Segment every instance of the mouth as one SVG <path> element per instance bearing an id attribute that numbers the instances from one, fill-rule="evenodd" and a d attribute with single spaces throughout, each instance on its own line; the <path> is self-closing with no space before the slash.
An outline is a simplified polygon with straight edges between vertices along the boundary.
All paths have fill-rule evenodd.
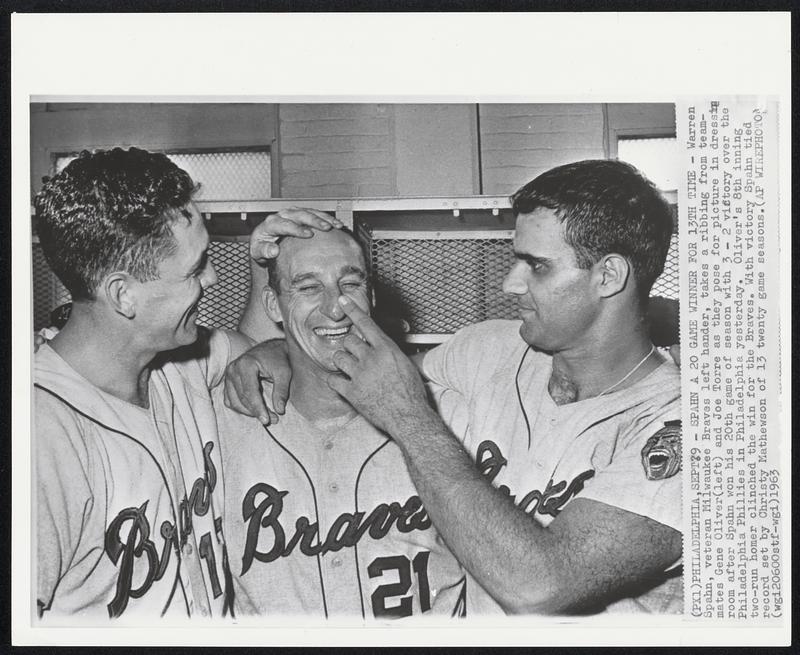
<path id="1" fill-rule="evenodd" d="M 663 477 L 667 471 L 669 460 L 668 453 L 664 450 L 658 450 L 652 452 L 647 456 L 647 460 L 651 475 L 655 479 L 659 479 Z"/>
<path id="2" fill-rule="evenodd" d="M 312 329 L 315 335 L 320 338 L 331 343 L 335 343 L 343 339 L 352 332 L 352 324 L 350 325 L 337 327 L 333 328 L 319 327 Z"/>

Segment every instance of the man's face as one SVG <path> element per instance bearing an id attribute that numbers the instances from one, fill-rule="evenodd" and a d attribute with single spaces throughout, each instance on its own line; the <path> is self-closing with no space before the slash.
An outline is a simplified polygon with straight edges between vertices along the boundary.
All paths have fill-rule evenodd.
<path id="1" fill-rule="evenodd" d="M 540 349 L 555 352 L 581 345 L 596 315 L 598 304 L 596 296 L 592 291 L 592 269 L 578 269 L 573 249 L 564 241 L 562 225 L 552 210 L 540 208 L 529 214 L 521 214 L 517 217 L 514 245 L 516 261 L 504 280 L 503 291 L 517 297 L 523 322 L 519 332 L 525 342 Z"/>
<path id="2" fill-rule="evenodd" d="M 370 312 L 370 298 L 365 264 L 361 250 L 350 235 L 335 229 L 328 232 L 316 232 L 310 239 L 288 238 L 282 241 L 277 264 L 280 293 L 272 295 L 268 306 L 273 320 L 282 321 L 287 338 L 290 359 L 294 370 L 303 365 L 332 372 L 338 370 L 332 362 L 333 353 L 341 349 L 341 342 L 350 332 L 361 336 L 336 301 L 340 295 L 347 295 L 365 312 Z"/>
<path id="3" fill-rule="evenodd" d="M 189 221 L 181 215 L 174 219 L 171 227 L 176 246 L 174 252 L 163 259 L 159 264 L 159 278 L 142 284 L 144 297 L 137 310 L 137 317 L 143 318 L 140 323 L 149 341 L 160 352 L 193 343 L 197 338 L 198 305 L 205 290 L 217 283 L 217 276 L 207 256 L 209 238 L 202 218 L 194 204 L 190 203 L 185 209 L 190 215 Z"/>

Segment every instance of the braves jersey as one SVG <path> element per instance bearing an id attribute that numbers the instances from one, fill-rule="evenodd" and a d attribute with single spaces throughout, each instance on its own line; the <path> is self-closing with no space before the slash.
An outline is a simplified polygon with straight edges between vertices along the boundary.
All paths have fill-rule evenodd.
<path id="1" fill-rule="evenodd" d="M 464 616 L 466 575 L 431 524 L 412 483 L 399 447 L 360 416 L 331 420 L 324 425 L 310 423 L 289 403 L 279 423 L 266 429 L 257 421 L 226 409 L 219 389 L 214 395 L 221 437 L 222 465 L 225 472 L 225 531 L 234 589 L 236 615 L 291 615 L 388 619 L 435 614 Z"/>
<path id="2" fill-rule="evenodd" d="M 34 513 L 37 549 L 37 603 L 39 615 L 51 622 L 147 619 L 156 617 L 223 616 L 226 601 L 221 511 L 223 505 L 220 456 L 214 415 L 208 386 L 220 382 L 228 356 L 228 339 L 216 332 L 207 343 L 207 357 L 168 363 L 153 370 L 149 380 L 149 409 L 130 404 L 93 386 L 66 363 L 49 345 L 41 346 L 35 356 L 35 431 L 36 499 Z"/>
<path id="3" fill-rule="evenodd" d="M 423 372 L 431 383 L 439 410 L 455 434 L 459 436 L 481 472 L 527 514 L 546 527 L 574 497 L 592 499 L 638 514 L 681 531 L 681 480 L 676 474 L 680 460 L 679 447 L 663 454 L 669 461 L 648 460 L 648 449 L 665 434 L 673 438 L 680 420 L 680 382 L 678 369 L 669 361 L 625 390 L 558 406 L 547 392 L 553 358 L 529 348 L 519 335 L 520 321 L 493 320 L 466 327 L 445 344 L 425 354 Z M 609 604 L 606 610 L 625 611 L 681 612 L 682 601 L 681 568 L 673 567 L 645 593 Z M 499 606 L 470 579 L 470 611 L 500 611 Z"/>

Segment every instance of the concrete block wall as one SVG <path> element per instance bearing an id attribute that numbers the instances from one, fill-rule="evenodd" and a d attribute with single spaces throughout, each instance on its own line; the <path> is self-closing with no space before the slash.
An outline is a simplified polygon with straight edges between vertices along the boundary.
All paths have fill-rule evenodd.
<path id="1" fill-rule="evenodd" d="M 396 186 L 393 117 L 392 106 L 384 104 L 281 104 L 279 108 L 280 160 L 280 196 L 290 198 L 300 198 L 385 196 L 394 195 Z"/>
<path id="2" fill-rule="evenodd" d="M 31 184 L 33 194 L 40 189 L 42 176 L 52 174 L 53 157 L 59 154 L 77 152 L 83 149 L 102 149 L 135 146 L 153 150 L 222 148 L 227 147 L 274 146 L 276 135 L 276 105 L 257 103 L 40 103 L 31 105 Z"/>
<path id="3" fill-rule="evenodd" d="M 481 156 L 481 164 L 483 179 L 483 193 L 489 195 L 508 195 L 539 174 L 555 166 L 577 160 L 604 157 L 604 117 L 602 104 L 481 104 L 479 108 Z"/>
<path id="4" fill-rule="evenodd" d="M 577 104 L 567 103 L 507 104 L 402 104 L 374 103 L 260 104 L 61 103 L 31 107 L 32 191 L 37 191 L 42 175 L 49 174 L 54 153 L 122 144 L 158 149 L 266 145 L 274 148 L 273 195 L 288 198 L 333 198 L 416 195 L 508 195 L 544 170 L 569 161 L 615 156 L 618 135 L 669 133 L 674 127 L 674 108 L 668 104 Z"/>

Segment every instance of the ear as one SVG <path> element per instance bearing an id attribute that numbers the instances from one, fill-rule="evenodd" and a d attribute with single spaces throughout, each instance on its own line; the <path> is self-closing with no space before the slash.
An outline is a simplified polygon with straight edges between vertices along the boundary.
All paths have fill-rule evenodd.
<path id="1" fill-rule="evenodd" d="M 98 290 L 98 295 L 102 295 L 106 303 L 117 313 L 129 319 L 136 317 L 137 301 L 137 294 L 140 283 L 127 273 L 123 272 L 114 272 L 105 277 Z"/>
<path id="2" fill-rule="evenodd" d="M 273 288 L 267 285 L 262 289 L 262 303 L 265 309 L 265 312 L 269 319 L 276 323 L 282 323 L 283 321 L 282 313 L 279 306 L 277 294 L 275 292 Z"/>
<path id="3" fill-rule="evenodd" d="M 601 258 L 595 265 L 598 282 L 598 288 L 601 296 L 606 298 L 611 297 L 623 291 L 627 287 L 631 272 L 631 267 L 629 261 L 624 257 L 615 253 L 610 253 Z"/>

